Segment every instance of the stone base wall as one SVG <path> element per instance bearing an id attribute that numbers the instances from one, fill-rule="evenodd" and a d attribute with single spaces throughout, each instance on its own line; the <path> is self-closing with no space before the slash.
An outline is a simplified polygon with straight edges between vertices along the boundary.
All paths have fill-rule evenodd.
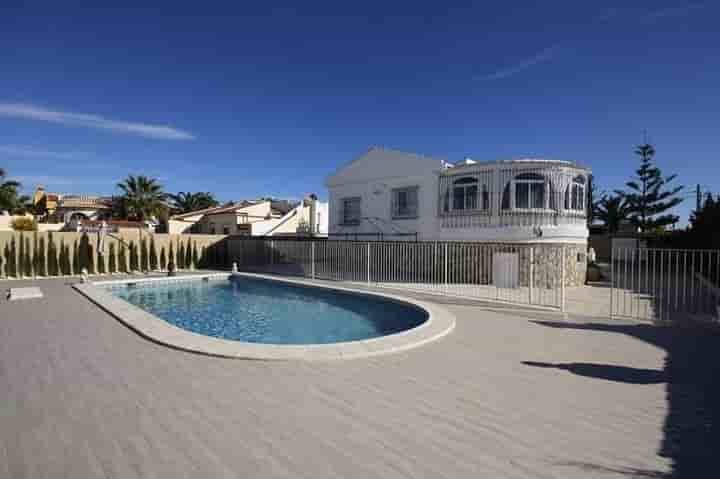
<path id="1" fill-rule="evenodd" d="M 585 283 L 587 268 L 587 261 L 586 246 L 573 244 L 561 245 L 536 244 L 524 247 L 518 251 L 519 257 L 519 278 L 520 286 L 529 286 L 531 253 L 533 257 L 532 274 L 534 279 L 533 287 L 542 288 L 553 288 L 559 286 L 562 278 L 561 261 L 563 246 L 565 258 L 564 266 L 565 270 L 564 277 L 565 286 L 580 286 Z"/>

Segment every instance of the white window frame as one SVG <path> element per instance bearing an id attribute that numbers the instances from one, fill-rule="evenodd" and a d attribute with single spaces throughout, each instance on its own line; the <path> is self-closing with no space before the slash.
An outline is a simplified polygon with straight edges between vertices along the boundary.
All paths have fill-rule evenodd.
<path id="1" fill-rule="evenodd" d="M 533 172 L 527 172 L 523 173 L 518 173 L 511 181 L 510 186 L 510 209 L 514 211 L 526 212 L 549 211 L 550 191 L 548 180 L 542 174 Z M 517 184 L 527 184 L 527 207 L 519 207 L 517 204 Z M 543 203 L 540 207 L 532 205 L 532 185 L 538 185 L 542 185 L 543 190 Z M 517 178 L 521 175 L 537 175 L 537 178 Z"/>
<path id="2" fill-rule="evenodd" d="M 586 194 L 587 190 L 586 177 L 583 175 L 576 175 L 566 190 L 566 195 L 565 202 L 566 210 L 584 214 L 586 213 Z"/>
<path id="3" fill-rule="evenodd" d="M 418 184 L 413 186 L 394 188 L 391 191 L 391 219 L 416 219 L 419 215 L 419 203 L 420 199 L 419 192 L 419 188 Z M 399 204 L 398 197 L 400 193 L 415 193 L 415 198 L 414 211 L 410 211 L 406 214 L 402 214 L 399 210 Z"/>
<path id="4" fill-rule="evenodd" d="M 340 203 L 341 207 L 340 216 L 340 225 L 359 225 L 361 220 L 362 214 L 362 199 L 358 195 L 353 197 L 347 197 L 341 198 Z M 348 219 L 346 203 L 349 202 L 354 202 L 357 202 L 357 219 Z"/>

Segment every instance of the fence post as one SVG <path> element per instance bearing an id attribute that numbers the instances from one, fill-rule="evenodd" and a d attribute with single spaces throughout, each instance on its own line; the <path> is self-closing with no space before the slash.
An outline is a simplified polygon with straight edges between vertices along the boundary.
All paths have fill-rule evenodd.
<path id="1" fill-rule="evenodd" d="M 565 314 L 566 312 L 566 288 L 565 284 L 566 276 L 565 272 L 566 268 L 566 247 L 563 245 L 561 248 L 561 292 L 560 308 L 562 313 Z"/>
<path id="2" fill-rule="evenodd" d="M 611 241 L 611 258 L 610 281 L 610 313 L 609 315 L 610 319 L 614 319 L 614 299 L 615 293 L 614 295 L 615 281 L 615 271 L 614 273 L 615 265 L 615 251 L 613 247 Z"/>
<path id="3" fill-rule="evenodd" d="M 444 284 L 445 292 L 447 295 L 448 289 L 448 242 L 444 242 Z"/>
<path id="4" fill-rule="evenodd" d="M 316 274 L 315 259 L 315 241 L 311 241 L 311 279 L 315 279 Z"/>
<path id="5" fill-rule="evenodd" d="M 529 284 L 529 304 L 533 304 L 533 299 L 534 277 L 534 247 L 531 246 L 529 249 L 529 280 L 528 278 Z"/>
<path id="6" fill-rule="evenodd" d="M 371 252 L 370 247 L 371 249 L 371 244 L 368 240 L 367 245 L 367 283 L 369 284 L 371 281 Z"/>

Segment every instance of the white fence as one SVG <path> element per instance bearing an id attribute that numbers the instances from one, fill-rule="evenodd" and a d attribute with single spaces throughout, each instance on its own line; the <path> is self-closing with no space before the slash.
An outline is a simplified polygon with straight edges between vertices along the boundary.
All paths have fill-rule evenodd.
<path id="1" fill-rule="evenodd" d="M 449 242 L 357 241 L 258 239 L 233 237 L 228 239 L 229 257 L 243 271 L 300 276 L 315 279 L 339 281 L 434 294 L 541 306 L 563 310 L 565 293 L 564 282 L 564 247 L 555 245 L 517 245 Z"/>
<path id="2" fill-rule="evenodd" d="M 612 248 L 611 268 L 611 316 L 663 321 L 675 321 L 690 318 L 705 320 L 717 320 L 720 302 L 720 250 L 690 250 L 639 248 L 616 248 Z"/>

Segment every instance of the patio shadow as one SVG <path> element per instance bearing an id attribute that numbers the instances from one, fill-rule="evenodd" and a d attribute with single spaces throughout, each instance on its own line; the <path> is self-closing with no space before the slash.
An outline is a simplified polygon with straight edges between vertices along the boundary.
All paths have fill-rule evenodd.
<path id="1" fill-rule="evenodd" d="M 665 382 L 668 405 L 668 412 L 665 419 L 663 440 L 658 455 L 673 460 L 673 470 L 666 478 L 689 478 L 712 477 L 717 475 L 718 463 L 716 457 L 720 442 L 720 379 L 720 344 L 720 332 L 714 329 L 683 327 L 667 327 L 644 324 L 622 323 L 617 324 L 601 323 L 581 323 L 546 321 L 532 321 L 538 325 L 569 330 L 603 331 L 627 335 L 663 349 L 666 353 L 663 371 L 649 370 L 599 364 L 577 363 L 555 364 L 526 362 L 529 366 L 544 367 L 554 367 L 587 377 L 637 384 L 649 384 Z"/>

